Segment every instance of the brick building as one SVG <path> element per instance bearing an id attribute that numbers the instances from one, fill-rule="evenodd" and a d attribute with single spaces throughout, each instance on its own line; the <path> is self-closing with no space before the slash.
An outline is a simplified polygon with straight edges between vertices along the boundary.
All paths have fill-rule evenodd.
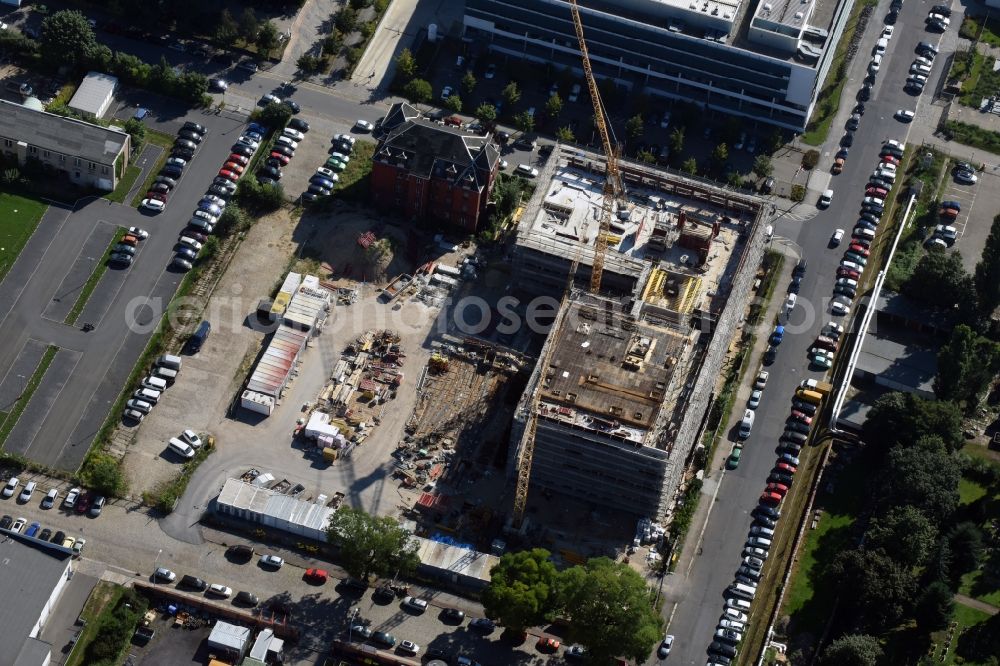
<path id="1" fill-rule="evenodd" d="M 474 232 L 484 211 L 495 181 L 499 163 L 499 151 L 489 135 L 479 136 L 419 118 L 411 118 L 388 130 L 375 151 L 371 177 L 373 200 L 380 210 L 394 212 L 409 220 L 432 222 Z"/>

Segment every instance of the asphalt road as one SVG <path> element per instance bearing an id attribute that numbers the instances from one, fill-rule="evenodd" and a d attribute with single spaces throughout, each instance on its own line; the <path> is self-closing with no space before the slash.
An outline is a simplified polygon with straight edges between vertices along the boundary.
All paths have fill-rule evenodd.
<path id="1" fill-rule="evenodd" d="M 909 128 L 892 118 L 897 108 L 914 108 L 916 99 L 902 90 L 918 41 L 938 42 L 939 35 L 924 31 L 924 19 L 932 1 L 911 0 L 904 5 L 874 90 L 850 152 L 848 165 L 843 174 L 831 177 L 829 186 L 835 190 L 833 204 L 805 223 L 781 218 L 775 222 L 775 236 L 789 239 L 791 248 L 806 258 L 808 269 L 775 363 L 768 368 L 770 374 L 765 393 L 757 412 L 753 432 L 745 447 L 738 469 L 724 473 L 700 547 L 701 551 L 689 573 L 679 572 L 666 580 L 665 596 L 668 601 L 665 612 L 674 614 L 668 631 L 676 637 L 669 664 L 705 664 L 706 654 L 724 605 L 723 591 L 733 580 L 751 521 L 750 511 L 754 508 L 776 459 L 775 448 L 789 412 L 791 398 L 800 381 L 808 377 L 821 378 L 823 373 L 810 369 L 806 353 L 826 320 L 845 321 L 828 315 L 836 269 L 846 244 L 835 250 L 827 247 L 834 229 L 843 228 L 848 235 L 854 225 L 870 172 L 879 161 L 878 153 L 885 139 L 904 140 Z M 888 0 L 884 0 L 873 16 L 851 70 L 842 105 L 849 111 L 854 105 L 874 43 L 883 26 L 882 19 L 888 8 Z M 824 150 L 822 165 L 829 165 L 843 131 L 836 122 Z M 939 75 L 946 54 L 939 55 L 933 76 Z M 746 380 L 752 382 L 758 369 L 752 364 Z M 779 286 L 774 298 L 784 298 L 785 283 Z M 916 112 L 926 112 L 924 98 Z M 795 517 L 785 516 L 782 521 L 793 522 Z M 712 501 L 711 495 L 701 501 Z"/>

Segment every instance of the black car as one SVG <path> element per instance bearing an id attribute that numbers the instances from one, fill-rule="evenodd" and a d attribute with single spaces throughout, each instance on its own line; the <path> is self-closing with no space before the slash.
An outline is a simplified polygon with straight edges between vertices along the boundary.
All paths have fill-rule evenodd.
<path id="1" fill-rule="evenodd" d="M 857 130 L 860 124 L 861 116 L 858 114 L 854 114 L 847 120 L 846 126 L 848 130 Z"/>
<path id="2" fill-rule="evenodd" d="M 793 482 L 793 478 L 789 475 L 784 473 L 778 472 L 774 472 L 769 475 L 767 481 L 770 483 L 777 483 L 785 485 L 790 487 Z"/>
<path id="3" fill-rule="evenodd" d="M 154 184 L 165 184 L 168 188 L 173 189 L 177 184 L 176 180 L 166 175 L 158 175 L 154 181 Z"/>
<path id="4" fill-rule="evenodd" d="M 182 131 L 194 132 L 198 134 L 203 136 L 207 133 L 207 129 L 203 126 L 199 124 L 194 122 L 189 121 L 184 123 L 182 127 Z"/>
<path id="5" fill-rule="evenodd" d="M 755 523 L 759 525 L 770 529 L 774 529 L 777 523 L 775 519 L 765 515 L 759 515 L 755 517 Z"/>
<path id="6" fill-rule="evenodd" d="M 245 144 L 239 143 L 235 143 L 231 148 L 231 153 L 237 154 L 246 157 L 251 157 L 254 153 L 253 149 Z"/>
<path id="7" fill-rule="evenodd" d="M 189 130 L 183 130 L 178 133 L 178 138 L 182 140 L 189 141 L 196 144 L 200 144 L 203 140 L 203 136 L 195 131 Z"/>
<path id="8" fill-rule="evenodd" d="M 941 5 L 936 5 L 931 8 L 930 12 L 939 14 L 947 17 L 951 17 L 952 11 L 949 6 Z"/>
<path id="9" fill-rule="evenodd" d="M 837 151 L 835 157 L 840 158 L 846 160 L 849 154 L 849 148 L 844 147 Z"/>
<path id="10" fill-rule="evenodd" d="M 259 598 L 252 593 L 245 591 L 240 591 L 234 598 L 234 604 L 251 607 L 256 607 L 259 603 Z"/>
<path id="11" fill-rule="evenodd" d="M 14 520 L 12 516 L 8 515 L 4 515 L 2 519 L 0 519 L 0 528 L 4 529 L 8 529 L 12 524 Z"/>
<path id="12" fill-rule="evenodd" d="M 861 88 L 858 93 L 858 99 L 861 101 L 867 101 L 871 98 L 872 87 L 867 84 Z"/>
<path id="13" fill-rule="evenodd" d="M 169 177 L 174 179 L 179 178 L 182 174 L 183 170 L 181 167 L 174 165 L 166 165 L 159 171 L 160 175 Z"/>
<path id="14" fill-rule="evenodd" d="M 313 183 L 309 185 L 307 192 L 309 194 L 314 195 L 314 197 L 318 197 L 329 196 L 332 191 L 318 184 Z"/>
<path id="15" fill-rule="evenodd" d="M 843 146 L 849 147 L 853 145 L 854 135 L 853 131 L 847 131 L 843 136 L 840 143 Z"/>
<path id="16" fill-rule="evenodd" d="M 49 528 L 44 528 L 38 535 L 38 539 L 42 541 L 48 541 L 52 535 L 52 530 Z"/>
<path id="17" fill-rule="evenodd" d="M 943 23 L 939 21 L 933 21 L 927 24 L 927 30 L 934 32 L 943 33 L 947 31 L 947 26 Z"/>
<path id="18" fill-rule="evenodd" d="M 755 516 L 764 516 L 770 519 L 777 520 L 781 514 L 779 510 L 771 506 L 763 504 L 759 504 L 753 512 Z"/>
<path id="19" fill-rule="evenodd" d="M 178 138 L 174 143 L 174 147 L 186 148 L 193 151 L 197 149 L 197 144 L 190 140 L 183 138 Z"/>
<path id="20" fill-rule="evenodd" d="M 865 103 L 859 101 L 851 112 L 860 115 L 864 115 L 866 108 Z"/>
<path id="21" fill-rule="evenodd" d="M 709 654 L 719 654 L 731 658 L 735 658 L 737 654 L 737 650 L 733 645 L 720 641 L 713 641 L 708 649 Z"/>
<path id="22" fill-rule="evenodd" d="M 210 193 L 224 198 L 228 197 L 232 195 L 232 191 L 218 184 L 213 184 L 207 189 Z"/>
<path id="23" fill-rule="evenodd" d="M 278 144 L 271 147 L 271 152 L 276 152 L 280 154 L 290 158 L 294 156 L 294 150 L 287 146 L 282 145 Z"/>
<path id="24" fill-rule="evenodd" d="M 277 159 L 273 157 L 267 159 L 265 163 L 267 167 L 272 167 L 276 169 L 281 169 L 282 163 Z"/>
<path id="25" fill-rule="evenodd" d="M 465 614 L 463 611 L 455 608 L 444 608 L 441 613 L 441 619 L 444 621 L 454 623 L 460 623 L 464 620 Z"/>
<path id="26" fill-rule="evenodd" d="M 793 408 L 804 413 L 809 416 L 814 416 L 818 408 L 815 404 L 799 400 L 792 400 L 792 406 Z"/>
<path id="27" fill-rule="evenodd" d="M 179 586 L 182 587 L 202 591 L 206 589 L 209 585 L 203 580 L 191 575 L 185 575 L 180 579 Z"/>
<path id="28" fill-rule="evenodd" d="M 309 131 L 310 128 L 309 123 L 304 120 L 297 118 L 293 118 L 288 122 L 288 127 L 304 133 Z"/>
<path id="29" fill-rule="evenodd" d="M 807 262 L 803 259 L 799 259 L 793 269 L 793 276 L 804 276 L 806 272 L 807 268 Z"/>
<path id="30" fill-rule="evenodd" d="M 275 180 L 279 180 L 282 176 L 280 169 L 273 166 L 268 165 L 264 165 L 258 169 L 258 177 L 262 176 L 271 178 Z"/>
<path id="31" fill-rule="evenodd" d="M 281 102 L 291 110 L 293 114 L 298 114 L 300 111 L 300 107 L 297 103 L 290 99 L 286 99 Z"/>
<path id="32" fill-rule="evenodd" d="M 171 157 L 178 157 L 185 160 L 189 160 L 193 159 L 195 153 L 191 149 L 176 147 L 171 152 Z"/>
<path id="33" fill-rule="evenodd" d="M 150 186 L 149 192 L 153 192 L 163 194 L 168 194 L 172 188 L 168 184 L 161 182 L 157 182 Z"/>
<path id="34" fill-rule="evenodd" d="M 451 653 L 440 648 L 428 648 L 425 652 L 425 658 L 428 660 L 438 660 L 443 661 L 446 663 L 450 663 L 452 657 Z"/>
<path id="35" fill-rule="evenodd" d="M 53 536 L 49 542 L 61 545 L 65 541 L 66 535 L 64 531 L 58 530 Z"/>
<path id="36" fill-rule="evenodd" d="M 777 352 L 777 348 L 773 345 L 768 345 L 763 357 L 763 361 L 764 365 L 771 365 L 775 361 Z"/>
<path id="37" fill-rule="evenodd" d="M 260 185 L 273 185 L 278 184 L 276 180 L 268 176 L 259 174 L 257 177 L 257 180 Z"/>
<path id="38" fill-rule="evenodd" d="M 350 155 L 353 149 L 353 147 L 350 143 L 346 142 L 338 142 L 333 143 L 329 153 L 337 152 L 346 155 Z"/>

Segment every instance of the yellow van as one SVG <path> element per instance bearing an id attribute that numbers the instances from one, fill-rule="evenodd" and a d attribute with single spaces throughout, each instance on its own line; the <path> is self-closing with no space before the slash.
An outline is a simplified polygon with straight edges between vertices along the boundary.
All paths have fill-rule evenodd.
<path id="1" fill-rule="evenodd" d="M 796 392 L 797 397 L 805 401 L 818 405 L 822 404 L 823 396 L 821 393 L 803 388 L 799 388 Z"/>

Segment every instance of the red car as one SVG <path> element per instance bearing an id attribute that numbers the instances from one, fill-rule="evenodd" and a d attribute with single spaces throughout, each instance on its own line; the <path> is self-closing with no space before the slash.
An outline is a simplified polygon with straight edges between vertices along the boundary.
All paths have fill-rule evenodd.
<path id="1" fill-rule="evenodd" d="M 326 582 L 328 575 L 327 571 L 321 569 L 311 568 L 304 573 L 304 579 L 309 582 L 322 584 Z"/>
<path id="2" fill-rule="evenodd" d="M 938 214 L 942 217 L 945 217 L 953 219 L 957 218 L 959 214 L 959 210 L 952 208 L 941 208 Z"/>
<path id="3" fill-rule="evenodd" d="M 797 470 L 796 467 L 784 462 L 776 462 L 775 469 L 784 471 L 790 474 L 794 474 Z"/>
<path id="4" fill-rule="evenodd" d="M 775 505 L 780 504 L 783 496 L 773 492 L 765 491 L 760 497 L 760 503 L 768 505 Z"/>
<path id="5" fill-rule="evenodd" d="M 768 483 L 765 488 L 765 492 L 772 493 L 779 495 L 780 497 L 784 497 L 787 493 L 789 489 L 788 487 L 782 484 L 778 483 Z"/>
<path id="6" fill-rule="evenodd" d="M 852 243 L 849 248 L 852 251 L 856 252 L 864 257 L 868 257 L 870 253 L 868 249 L 856 243 Z"/>
<path id="7" fill-rule="evenodd" d="M 891 155 L 884 155 L 881 160 L 883 163 L 887 163 L 895 165 L 899 165 L 899 159 Z"/>
<path id="8" fill-rule="evenodd" d="M 538 650 L 554 652 L 558 650 L 560 646 L 560 641 L 549 637 L 541 636 L 538 640 L 536 646 Z"/>
<path id="9" fill-rule="evenodd" d="M 839 267 L 837 271 L 837 277 L 847 277 L 851 279 L 858 280 L 860 277 L 860 273 L 855 270 L 843 267 Z"/>
<path id="10" fill-rule="evenodd" d="M 275 159 L 283 165 L 287 165 L 290 161 L 290 159 L 288 156 L 276 151 L 272 151 L 270 154 L 271 158 Z"/>
<path id="11" fill-rule="evenodd" d="M 239 175 L 227 169 L 223 168 L 218 172 L 218 176 L 234 182 L 238 180 Z"/>
<path id="12" fill-rule="evenodd" d="M 248 163 L 249 159 L 245 156 L 234 153 L 228 157 L 227 162 L 233 162 L 240 165 L 245 167 Z"/>
<path id="13" fill-rule="evenodd" d="M 883 188 L 875 186 L 870 186 L 866 188 L 866 195 L 871 196 L 876 196 L 880 198 L 885 198 L 889 192 Z"/>
<path id="14" fill-rule="evenodd" d="M 90 507 L 91 499 L 89 492 L 83 492 L 78 497 L 74 506 L 76 513 L 81 514 L 86 513 Z"/>
<path id="15" fill-rule="evenodd" d="M 855 236 L 853 236 L 850 243 L 860 245 L 865 248 L 870 248 L 872 241 L 866 238 Z"/>
<path id="16" fill-rule="evenodd" d="M 791 417 L 808 425 L 812 424 L 812 418 L 804 413 L 797 410 L 791 410 Z"/>
<path id="17" fill-rule="evenodd" d="M 241 176 L 245 169 L 245 167 L 237 163 L 229 161 L 225 163 L 223 167 L 225 169 L 227 169 Z"/>
<path id="18" fill-rule="evenodd" d="M 146 193 L 146 198 L 158 200 L 166 203 L 168 198 L 166 194 L 161 192 L 150 191 Z"/>

